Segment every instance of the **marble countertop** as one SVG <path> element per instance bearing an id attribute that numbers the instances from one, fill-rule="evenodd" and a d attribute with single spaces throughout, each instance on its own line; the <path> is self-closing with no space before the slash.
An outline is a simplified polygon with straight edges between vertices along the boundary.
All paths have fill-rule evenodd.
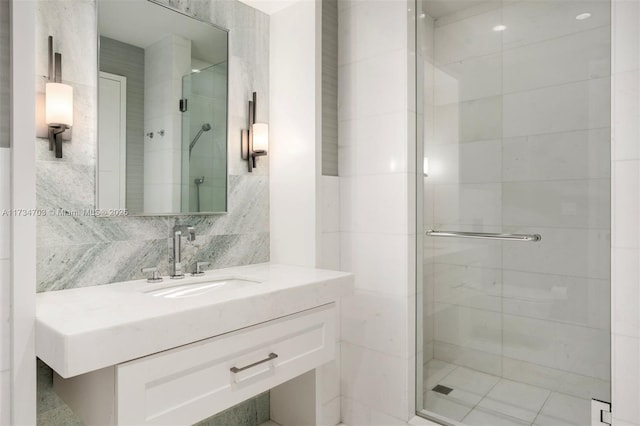
<path id="1" fill-rule="evenodd" d="M 204 277 L 190 278 L 176 281 L 165 278 L 163 283 L 151 284 L 141 280 L 42 293 L 37 294 L 36 317 L 36 355 L 64 378 L 71 377 L 179 346 L 339 300 L 353 291 L 353 277 L 350 273 L 265 263 L 208 271 Z M 168 286 L 206 280 L 217 280 L 230 277 L 242 278 L 261 282 L 252 285 L 240 286 L 231 285 L 201 296 L 186 298 L 168 298 L 154 297 L 147 291 Z"/>

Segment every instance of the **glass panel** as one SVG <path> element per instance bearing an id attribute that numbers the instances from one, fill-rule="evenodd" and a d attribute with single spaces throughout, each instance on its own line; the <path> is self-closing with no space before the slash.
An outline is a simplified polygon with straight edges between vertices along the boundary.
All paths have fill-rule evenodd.
<path id="1" fill-rule="evenodd" d="M 214 65 L 206 66 L 183 77 L 183 99 L 187 99 L 188 106 L 182 117 L 182 187 L 181 194 L 182 212 L 226 211 L 226 200 L 227 176 L 226 172 L 227 110 L 227 61 Z"/>
<path id="2" fill-rule="evenodd" d="M 420 166 L 425 170 L 417 185 L 424 200 L 421 226 L 428 230 L 480 233 L 541 234 L 541 241 L 466 238 L 462 236 L 425 236 L 419 269 L 422 273 L 418 349 L 418 413 L 443 422 L 461 422 L 468 425 L 491 424 L 590 424 L 590 399 L 610 400 L 610 2 L 577 0 L 493 1 L 417 0 L 417 16 L 419 136 L 424 152 Z"/>

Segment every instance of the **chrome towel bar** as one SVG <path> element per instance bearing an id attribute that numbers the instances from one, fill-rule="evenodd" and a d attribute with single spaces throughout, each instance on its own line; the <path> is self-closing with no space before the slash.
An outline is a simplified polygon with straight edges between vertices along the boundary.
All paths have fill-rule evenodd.
<path id="1" fill-rule="evenodd" d="M 452 231 L 445 231 L 429 230 L 424 233 L 428 236 L 437 237 L 455 237 L 462 238 L 485 239 L 507 240 L 512 241 L 519 241 L 536 242 L 541 240 L 541 234 L 513 234 L 491 233 L 470 232 Z"/>

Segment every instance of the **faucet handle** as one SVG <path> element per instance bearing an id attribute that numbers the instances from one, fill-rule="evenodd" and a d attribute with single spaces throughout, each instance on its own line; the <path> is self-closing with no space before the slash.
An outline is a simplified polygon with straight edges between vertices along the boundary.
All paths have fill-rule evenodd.
<path id="1" fill-rule="evenodd" d="M 204 275 L 204 272 L 202 271 L 201 270 L 202 267 L 205 267 L 210 265 L 210 262 L 196 262 L 196 271 L 192 273 L 192 276 L 200 276 Z"/>
<path id="2" fill-rule="evenodd" d="M 152 275 L 147 278 L 147 282 L 151 283 L 155 283 L 162 282 L 163 278 L 159 275 L 158 268 L 156 267 L 149 267 L 147 268 L 143 268 L 142 267 L 141 272 L 146 274 L 150 274 Z"/>

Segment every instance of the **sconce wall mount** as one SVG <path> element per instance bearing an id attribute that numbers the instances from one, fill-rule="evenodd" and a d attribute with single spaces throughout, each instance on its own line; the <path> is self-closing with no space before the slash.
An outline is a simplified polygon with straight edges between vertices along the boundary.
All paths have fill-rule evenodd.
<path id="1" fill-rule="evenodd" d="M 48 127 L 49 149 L 54 150 L 56 158 L 62 158 L 62 133 L 73 125 L 73 87 L 62 83 L 62 57 L 60 53 L 53 53 L 53 37 L 49 35 L 48 42 L 48 80 L 46 84 L 45 95 L 46 100 L 45 115 L 46 123 Z"/>
<path id="2" fill-rule="evenodd" d="M 248 171 L 251 173 L 256 166 L 256 160 L 258 156 L 267 156 L 268 144 L 268 125 L 264 123 L 256 123 L 256 106 L 257 96 L 256 92 L 253 92 L 252 100 L 249 101 L 249 112 L 248 129 L 242 130 L 242 144 L 241 151 L 243 159 L 248 161 Z"/>

